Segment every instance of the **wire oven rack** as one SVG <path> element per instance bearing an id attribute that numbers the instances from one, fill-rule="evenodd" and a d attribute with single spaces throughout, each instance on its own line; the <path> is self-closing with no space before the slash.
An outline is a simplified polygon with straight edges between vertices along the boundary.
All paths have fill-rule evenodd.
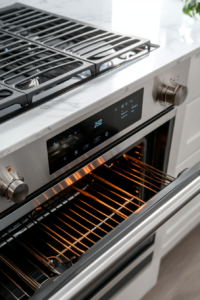
<path id="1" fill-rule="evenodd" d="M 0 24 L 2 29 L 28 39 L 63 52 L 65 53 L 69 53 L 74 56 L 95 64 L 96 72 L 97 73 L 124 63 L 137 57 L 145 54 L 150 51 L 150 41 L 139 37 L 124 35 L 98 28 L 82 22 L 60 16 L 20 4 L 16 4 L 1 11 L 0 14 Z"/>
<path id="2" fill-rule="evenodd" d="M 148 199 L 141 199 L 139 191 L 141 187 L 149 191 L 154 195 L 174 180 L 174 178 L 146 164 L 139 159 L 124 153 L 122 157 L 113 162 L 109 165 L 103 165 L 74 184 L 69 188 L 63 191 L 47 201 L 42 205 L 4 231 L 0 237 L 0 297 L 2 296 L 4 300 L 11 299 L 28 299 L 44 282 L 62 273 L 69 268 L 89 249 L 106 235 L 113 230 L 131 215 L 143 207 Z M 140 148 L 136 148 L 135 153 Z"/>

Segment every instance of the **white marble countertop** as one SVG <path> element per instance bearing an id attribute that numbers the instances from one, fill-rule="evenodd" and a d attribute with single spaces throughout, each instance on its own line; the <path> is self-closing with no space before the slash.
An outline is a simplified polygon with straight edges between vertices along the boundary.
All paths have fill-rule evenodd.
<path id="1" fill-rule="evenodd" d="M 82 116 L 87 112 L 107 101 L 108 97 L 113 97 L 120 94 L 132 83 L 138 84 L 157 74 L 166 68 L 174 65 L 180 61 L 195 54 L 200 52 L 200 19 L 194 20 L 182 13 L 183 2 L 180 0 L 156 0 L 152 1 L 146 0 L 141 1 L 131 0 L 40 0 L 34 0 L 33 6 L 42 9 L 106 28 L 106 29 L 139 36 L 150 39 L 152 43 L 159 44 L 161 47 L 139 62 L 127 65 L 120 68 L 87 83 L 43 105 L 0 125 L 0 158 L 12 152 L 29 143 L 71 121 Z M 8 0 L 0 0 L 0 8 L 14 3 L 16 1 Z M 20 2 L 28 5 L 32 4 L 27 0 L 21 0 Z"/>

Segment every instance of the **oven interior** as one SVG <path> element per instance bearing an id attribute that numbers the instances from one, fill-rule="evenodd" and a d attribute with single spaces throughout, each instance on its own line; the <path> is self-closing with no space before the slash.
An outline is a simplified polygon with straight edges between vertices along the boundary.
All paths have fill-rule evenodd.
<path id="1" fill-rule="evenodd" d="M 92 246 L 96 244 L 133 214 L 142 208 L 149 199 L 175 179 L 163 172 L 169 155 L 169 151 L 171 120 L 151 133 L 127 150 L 101 166 L 52 198 L 1 232 L 0 239 L 0 300 L 29 299 L 46 281 L 58 276 L 73 266 Z"/>

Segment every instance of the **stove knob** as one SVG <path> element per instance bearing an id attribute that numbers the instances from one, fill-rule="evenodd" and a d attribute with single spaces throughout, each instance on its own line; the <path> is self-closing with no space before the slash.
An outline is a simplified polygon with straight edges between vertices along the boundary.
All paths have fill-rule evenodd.
<path id="1" fill-rule="evenodd" d="M 188 91 L 187 87 L 174 82 L 168 85 L 164 84 L 157 80 L 156 85 L 156 99 L 157 101 L 166 102 L 171 104 L 177 106 L 181 105 L 185 100 L 187 96 L 188 92 Z"/>
<path id="2" fill-rule="evenodd" d="M 23 201 L 26 197 L 28 193 L 29 189 L 27 184 L 23 182 L 23 178 L 21 178 L 17 175 L 19 174 L 12 173 L 8 173 L 10 174 L 6 174 L 6 176 L 2 176 L 5 178 L 1 178 L 0 181 L 0 194 L 4 195 L 6 197 L 11 200 L 15 203 L 19 203 Z"/>

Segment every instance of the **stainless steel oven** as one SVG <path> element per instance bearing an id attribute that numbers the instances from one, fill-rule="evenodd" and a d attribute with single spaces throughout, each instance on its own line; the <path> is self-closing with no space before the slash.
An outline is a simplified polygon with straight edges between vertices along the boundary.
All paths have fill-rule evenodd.
<path id="1" fill-rule="evenodd" d="M 161 115 L 156 116 L 155 120 L 149 120 L 148 125 L 143 124 L 141 128 L 137 128 L 114 142 L 110 149 L 102 150 L 102 154 L 83 167 L 50 188 L 45 187 L 40 196 L 34 196 L 38 201 L 37 208 L 20 217 L 20 208 L 23 212 L 23 205 L 17 208 L 1 220 L 2 224 L 7 218 L 11 224 L 1 230 L 0 257 L 0 291 L 1 299 L 65 299 L 109 299 L 125 285 L 136 275 L 152 262 L 154 253 L 156 229 L 195 196 L 199 191 L 199 165 L 185 171 L 176 179 L 164 172 L 167 166 L 174 121 L 174 110 L 172 106 Z M 133 136 L 149 130 L 150 132 L 136 142 Z M 11 216 L 18 213 L 19 217 L 12 224 Z M 163 123 L 155 129 L 150 131 L 157 121 Z M 41 206 L 39 202 L 42 194 L 46 200 Z M 57 185 L 61 187 L 61 191 L 57 192 Z M 67 184 L 67 188 L 63 187 L 63 182 Z"/>
<path id="2" fill-rule="evenodd" d="M 187 83 L 190 60 L 188 59 L 167 67 L 165 72 L 159 72 L 149 77 L 141 84 L 134 82 L 115 95 L 111 95 L 96 106 L 89 107 L 87 113 L 80 112 L 79 117 L 75 117 L 42 135 L 38 134 L 33 141 L 14 151 L 5 151 L 0 159 L 0 300 L 25 299 L 64 299 L 94 299 L 114 299 L 117 294 L 155 261 L 156 243 L 159 227 L 199 193 L 200 164 L 182 172 L 176 179 L 167 174 L 167 169 L 173 136 L 173 130 L 176 125 L 176 108 L 187 96 Z M 4 24 L 1 35 L 9 39 L 13 33 L 18 44 L 16 28 L 21 32 L 23 28 Z M 28 37 L 25 30 L 23 43 L 27 46 Z M 30 14 L 43 14 L 23 7 Z M 34 48 L 39 45 L 33 43 Z"/>

